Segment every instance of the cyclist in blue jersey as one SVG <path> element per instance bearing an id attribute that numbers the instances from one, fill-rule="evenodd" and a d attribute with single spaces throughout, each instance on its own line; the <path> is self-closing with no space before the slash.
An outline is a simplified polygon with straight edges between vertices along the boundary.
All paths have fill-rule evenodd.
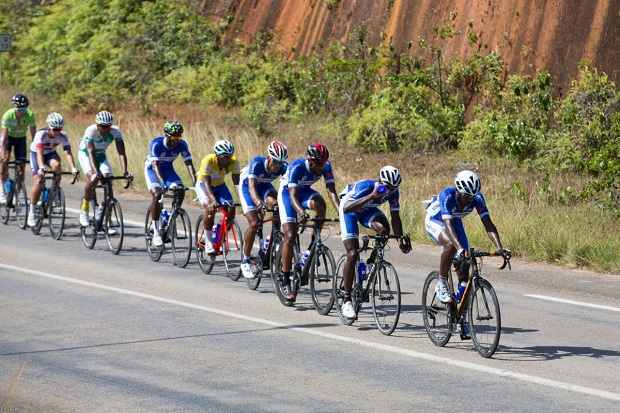
<path id="1" fill-rule="evenodd" d="M 164 135 L 153 139 L 150 144 L 149 153 L 145 161 L 145 178 L 146 184 L 152 195 L 151 210 L 151 217 L 154 229 L 153 238 L 153 244 L 156 248 L 164 245 L 160 232 L 160 219 L 161 210 L 159 201 L 168 188 L 183 187 L 183 183 L 172 165 L 178 156 L 182 156 L 193 183 L 196 175 L 190 151 L 186 142 L 181 139 L 184 131 L 182 124 L 177 121 L 168 121 L 163 126 Z M 183 203 L 185 192 L 179 192 L 179 207 Z"/>
<path id="2" fill-rule="evenodd" d="M 307 147 L 307 157 L 294 160 L 289 166 L 281 181 L 278 196 L 278 200 L 281 225 L 285 236 L 282 247 L 283 295 L 288 300 L 294 301 L 296 298 L 290 287 L 290 276 L 295 238 L 297 234 L 297 222 L 304 223 L 311 217 L 304 211 L 309 208 L 315 211 L 317 217 L 325 217 L 327 206 L 322 196 L 310 187 L 323 177 L 329 197 L 337 211 L 339 207 L 339 199 L 335 187 L 335 179 L 333 175 L 331 163 L 328 161 L 329 153 L 326 147 L 319 143 L 313 143 Z M 319 231 L 323 224 L 319 223 Z"/>
<path id="3" fill-rule="evenodd" d="M 242 273 L 245 278 L 254 278 L 254 274 L 251 268 L 250 255 L 260 220 L 259 214 L 263 215 L 266 208 L 273 208 L 277 203 L 277 192 L 272 183 L 276 178 L 283 175 L 287 171 L 288 148 L 279 141 L 273 141 L 268 147 L 268 157 L 259 156 L 252 159 L 249 164 L 241 172 L 240 178 L 241 182 L 240 199 L 244 214 L 248 222 L 248 228 L 245 233 L 244 240 L 244 255 L 241 266 Z"/>
<path id="4" fill-rule="evenodd" d="M 351 294 L 356 266 L 359 259 L 359 228 L 358 223 L 365 227 L 373 230 L 382 235 L 390 235 L 390 225 L 386 216 L 378 207 L 387 202 L 389 205 L 392 225 L 395 235 L 403 235 L 402 226 L 400 215 L 399 192 L 398 188 L 402 181 L 402 176 L 399 170 L 392 166 L 384 166 L 379 173 L 379 180 L 362 180 L 348 186 L 342 192 L 339 213 L 341 235 L 346 252 L 346 260 L 343 271 L 343 280 L 344 298 L 341 312 L 344 317 L 351 319 L 356 319 L 357 315 L 351 301 Z M 411 247 L 402 238 L 399 242 L 399 247 L 403 253 L 410 253 Z M 374 250 L 367 262 L 374 261 Z"/>
<path id="5" fill-rule="evenodd" d="M 439 270 L 439 281 L 436 288 L 436 292 L 440 301 L 447 304 L 452 301 L 449 291 L 447 277 L 452 262 L 461 262 L 466 256 L 469 249 L 468 239 L 461 220 L 475 209 L 478 213 L 490 239 L 498 251 L 505 255 L 508 250 L 503 249 L 497 229 L 491 219 L 483 196 L 480 192 L 481 184 L 479 177 L 473 172 L 465 170 L 458 173 L 454 182 L 454 187 L 447 188 L 433 198 L 427 208 L 427 214 L 425 220 L 425 228 L 430 237 L 442 247 Z M 459 283 L 468 281 L 469 275 L 468 266 L 464 266 L 461 272 L 457 272 Z M 469 338 L 469 330 L 467 321 L 463 319 L 463 330 L 461 335 L 465 338 Z"/>

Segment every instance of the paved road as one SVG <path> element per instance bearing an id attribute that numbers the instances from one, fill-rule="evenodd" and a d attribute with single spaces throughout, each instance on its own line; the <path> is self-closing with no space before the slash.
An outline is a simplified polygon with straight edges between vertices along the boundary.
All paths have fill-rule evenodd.
<path id="1" fill-rule="evenodd" d="M 19 229 L 14 221 L 0 228 L 0 244 L 4 255 L 0 263 L 0 406 L 8 404 L 12 411 L 79 412 L 270 412 L 484 411 L 547 412 L 585 411 L 616 412 L 620 403 L 620 277 L 546 266 L 515 258 L 512 271 L 496 271 L 493 260 L 484 261 L 483 274 L 494 284 L 501 302 L 503 327 L 499 350 L 492 359 L 482 359 L 468 342 L 454 339 L 444 348 L 433 347 L 426 335 L 420 311 L 420 291 L 425 276 L 437 266 L 439 248 L 417 245 L 408 256 L 394 248 L 386 254 L 399 272 L 404 293 L 402 319 L 392 337 L 382 336 L 375 328 L 368 308 L 352 327 L 343 326 L 334 313 L 322 317 L 313 310 L 308 292 L 301 293 L 295 308 L 283 308 L 265 280 L 256 292 L 247 289 L 244 282 L 230 282 L 219 260 L 211 275 L 203 275 L 193 257 L 186 269 L 176 269 L 168 252 L 155 264 L 147 257 L 140 227 L 148 200 L 135 195 L 119 195 L 128 225 L 125 244 L 119 257 L 108 253 L 101 238 L 92 250 L 85 249 L 79 236 L 77 214 L 81 185 L 72 188 L 64 182 L 71 209 L 64 238 L 55 242 L 44 228 L 38 237 Z M 327 241 L 338 257 L 343 250 L 334 230 Z M 188 205 L 192 221 L 200 211 Z"/>

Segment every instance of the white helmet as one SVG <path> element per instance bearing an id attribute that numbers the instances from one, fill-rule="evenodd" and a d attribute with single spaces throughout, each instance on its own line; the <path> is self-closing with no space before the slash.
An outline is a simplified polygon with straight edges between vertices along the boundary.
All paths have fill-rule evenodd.
<path id="1" fill-rule="evenodd" d="M 60 128 L 64 127 L 65 123 L 65 120 L 59 113 L 53 112 L 47 116 L 46 121 L 49 127 L 54 128 Z"/>
<path id="2" fill-rule="evenodd" d="M 277 140 L 270 143 L 268 147 L 268 154 L 271 159 L 278 162 L 285 162 L 288 158 L 288 150 L 286 146 Z"/>
<path id="3" fill-rule="evenodd" d="M 479 178 L 473 171 L 465 170 L 458 173 L 456 177 L 454 182 L 455 186 L 459 193 L 463 195 L 469 196 L 473 197 L 479 193 L 481 188 L 481 183 Z"/>
<path id="4" fill-rule="evenodd" d="M 95 119 L 97 124 L 104 126 L 108 126 L 113 124 L 114 120 L 113 116 L 110 112 L 106 111 L 101 111 L 96 115 Z"/>
<path id="5" fill-rule="evenodd" d="M 215 143 L 214 148 L 214 153 L 218 156 L 232 156 L 234 153 L 234 146 L 229 141 L 225 140 L 220 140 Z"/>
<path id="6" fill-rule="evenodd" d="M 379 173 L 379 177 L 382 183 L 386 184 L 392 187 L 397 187 L 401 184 L 402 180 L 402 176 L 400 172 L 397 168 L 388 165 L 382 168 Z"/>

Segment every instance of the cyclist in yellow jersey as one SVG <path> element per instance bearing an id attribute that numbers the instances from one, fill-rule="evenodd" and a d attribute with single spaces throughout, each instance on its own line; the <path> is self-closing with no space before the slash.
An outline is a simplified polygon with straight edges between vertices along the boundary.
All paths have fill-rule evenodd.
<path id="1" fill-rule="evenodd" d="M 214 216 L 219 206 L 225 203 L 234 203 L 233 197 L 225 183 L 225 177 L 228 173 L 232 173 L 232 180 L 235 188 L 235 192 L 239 194 L 240 167 L 239 163 L 234 155 L 234 146 L 229 141 L 223 140 L 215 142 L 214 149 L 214 153 L 205 156 L 202 161 L 197 176 L 197 181 L 196 190 L 199 201 L 205 209 L 203 224 L 205 229 L 203 241 L 205 245 L 205 252 L 210 253 L 214 253 L 215 251 L 213 246 L 211 229 L 214 223 Z M 230 218 L 235 218 L 235 209 L 231 208 Z"/>
<path id="2" fill-rule="evenodd" d="M 36 125 L 34 113 L 31 109 L 28 109 L 29 102 L 26 96 L 22 94 L 15 94 L 12 99 L 13 109 L 9 109 L 2 117 L 2 128 L 0 138 L 0 203 L 6 203 L 6 182 L 8 174 L 7 164 L 11 156 L 11 150 L 13 150 L 15 156 L 15 160 L 18 164 L 18 173 L 23 183 L 24 181 L 25 162 L 27 161 L 27 144 L 26 139 L 28 130 L 30 131 L 33 141 L 36 133 Z"/>

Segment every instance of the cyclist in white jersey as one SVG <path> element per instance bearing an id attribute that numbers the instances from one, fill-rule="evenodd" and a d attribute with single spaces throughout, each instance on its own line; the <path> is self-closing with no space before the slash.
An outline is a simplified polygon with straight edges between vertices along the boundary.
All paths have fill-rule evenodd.
<path id="1" fill-rule="evenodd" d="M 106 111 L 100 111 L 95 118 L 96 124 L 89 126 L 86 130 L 84 136 L 79 144 L 78 161 L 85 175 L 88 177 L 84 192 L 84 200 L 81 206 L 80 219 L 80 225 L 86 228 L 89 224 L 88 213 L 90 200 L 92 196 L 92 191 L 95 184 L 100 175 L 105 176 L 111 176 L 112 172 L 106 154 L 107 147 L 113 142 L 115 142 L 118 153 L 123 174 L 129 181 L 133 181 L 133 174 L 127 171 L 127 159 L 125 153 L 125 147 L 122 138 L 122 133 L 119 127 L 113 124 L 114 118 L 110 112 Z M 110 226 L 109 233 L 115 233 L 116 229 Z"/>

